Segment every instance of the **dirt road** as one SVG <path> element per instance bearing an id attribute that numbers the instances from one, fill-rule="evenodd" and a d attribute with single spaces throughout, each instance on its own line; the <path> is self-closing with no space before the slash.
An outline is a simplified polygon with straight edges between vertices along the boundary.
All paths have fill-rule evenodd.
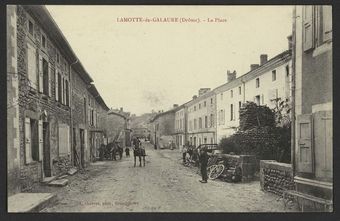
<path id="1" fill-rule="evenodd" d="M 146 149 L 147 154 L 145 167 L 133 167 L 133 156 L 129 158 L 124 157 L 121 161 L 113 161 L 98 162 L 91 165 L 86 174 L 78 174 L 70 178 L 70 183 L 65 187 L 59 189 L 48 187 L 50 191 L 57 191 L 58 197 L 56 204 L 44 209 L 42 212 L 276 212 L 280 212 L 284 211 L 282 201 L 277 201 L 278 197 L 269 193 L 265 193 L 260 190 L 259 182 L 255 182 L 240 184 L 234 184 L 218 181 L 208 181 L 207 185 L 199 182 L 200 176 L 192 171 L 192 169 L 182 166 L 180 162 L 180 155 L 178 152 L 169 150 L 153 150 L 150 144 Z"/>

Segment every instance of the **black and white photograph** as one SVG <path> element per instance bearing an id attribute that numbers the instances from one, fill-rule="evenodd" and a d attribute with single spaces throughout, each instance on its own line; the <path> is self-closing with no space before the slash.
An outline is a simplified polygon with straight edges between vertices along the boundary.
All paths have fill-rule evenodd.
<path id="1" fill-rule="evenodd" d="M 67 5 L 7 4 L 6 8 L 7 92 L 7 213 L 279 213 L 333 212 L 333 44 L 332 5 Z"/>

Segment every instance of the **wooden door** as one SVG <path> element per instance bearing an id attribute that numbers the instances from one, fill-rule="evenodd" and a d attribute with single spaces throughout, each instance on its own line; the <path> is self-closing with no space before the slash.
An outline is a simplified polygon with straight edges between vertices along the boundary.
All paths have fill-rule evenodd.
<path id="1" fill-rule="evenodd" d="M 312 122 L 312 116 L 309 114 L 303 114 L 305 115 L 301 115 L 297 116 L 297 153 L 298 161 L 297 159 L 298 167 L 298 172 L 309 173 L 313 173 L 313 153 L 312 136 L 313 138 L 312 129 L 313 127 Z"/>

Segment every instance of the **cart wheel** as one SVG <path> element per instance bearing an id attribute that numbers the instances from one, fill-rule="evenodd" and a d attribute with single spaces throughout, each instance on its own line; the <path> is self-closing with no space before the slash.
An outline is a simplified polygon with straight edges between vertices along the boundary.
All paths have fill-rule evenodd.
<path id="1" fill-rule="evenodd" d="M 211 168 L 211 169 L 208 176 L 209 178 L 209 179 L 213 180 L 218 178 L 223 172 L 225 168 L 224 165 L 220 164 L 216 165 L 215 164 L 213 168 Z"/>
<path id="2" fill-rule="evenodd" d="M 207 175 L 208 173 L 209 175 L 212 170 L 213 169 L 218 165 L 210 165 L 212 166 L 207 167 Z"/>

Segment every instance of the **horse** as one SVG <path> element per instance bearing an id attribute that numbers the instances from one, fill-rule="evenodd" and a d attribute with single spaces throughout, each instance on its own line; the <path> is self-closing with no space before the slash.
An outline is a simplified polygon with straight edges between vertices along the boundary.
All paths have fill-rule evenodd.
<path id="1" fill-rule="evenodd" d="M 139 159 L 140 167 L 142 166 L 142 156 L 143 158 L 143 164 L 145 167 L 145 149 L 141 147 L 141 143 L 138 138 L 135 138 L 133 141 L 134 149 L 133 147 L 134 159 L 134 167 L 136 167 L 136 157 L 140 158 Z"/>

